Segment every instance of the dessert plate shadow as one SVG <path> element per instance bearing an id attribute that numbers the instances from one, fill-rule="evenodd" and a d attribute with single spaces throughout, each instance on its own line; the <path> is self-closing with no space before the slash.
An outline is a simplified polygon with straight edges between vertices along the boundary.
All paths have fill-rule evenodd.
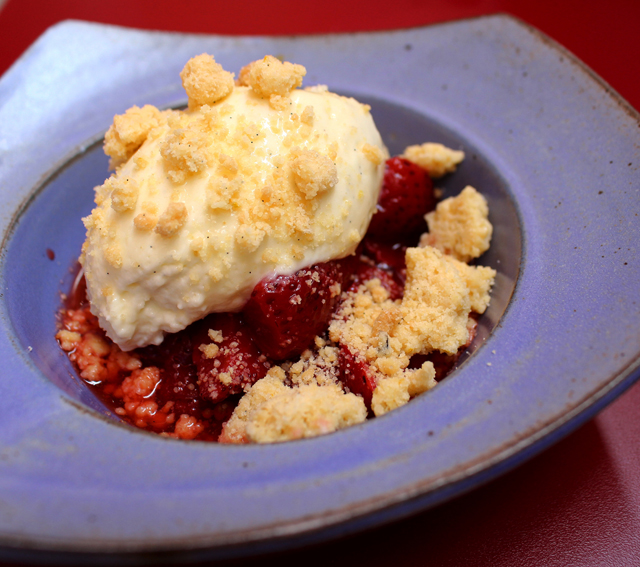
<path id="1" fill-rule="evenodd" d="M 640 116 L 596 75 L 555 43 L 512 17 L 494 16 L 415 29 L 380 33 L 283 38 L 201 36 L 138 31 L 80 22 L 66 22 L 49 29 L 0 80 L 0 229 L 3 235 L 0 263 L 0 354 L 3 362 L 0 396 L 0 559 L 12 560 L 107 563 L 117 557 L 124 565 L 158 560 L 148 553 L 171 552 L 165 559 L 186 562 L 253 554 L 326 540 L 411 515 L 469 490 L 526 460 L 594 415 L 639 378 L 640 303 L 638 291 Z M 491 251 L 481 260 L 498 271 L 496 290 L 470 357 L 438 387 L 385 417 L 323 437 L 268 446 L 225 446 L 165 439 L 119 424 L 77 378 L 54 338 L 61 291 L 69 289 L 72 267 L 85 234 L 80 219 L 92 209 L 93 188 L 107 177 L 107 163 L 99 143 L 113 116 L 135 104 L 168 107 L 186 102 L 178 74 L 190 56 L 211 52 L 225 69 L 235 70 L 269 52 L 308 67 L 305 85 L 321 83 L 369 104 L 392 155 L 409 144 L 436 141 L 466 150 L 465 164 L 444 182 L 445 194 L 454 194 L 470 183 L 487 196 L 495 229 Z"/>

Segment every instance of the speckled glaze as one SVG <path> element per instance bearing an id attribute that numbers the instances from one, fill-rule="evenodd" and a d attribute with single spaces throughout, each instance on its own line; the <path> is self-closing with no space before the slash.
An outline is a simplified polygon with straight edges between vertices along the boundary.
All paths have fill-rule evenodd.
<path id="1" fill-rule="evenodd" d="M 0 80 L 0 226 L 3 236 L 0 264 L 0 558 L 31 561 L 139 563 L 156 559 L 139 553 L 175 550 L 180 561 L 228 557 L 299 545 L 357 531 L 425 509 L 493 478 L 554 442 L 601 409 L 639 377 L 640 327 L 638 243 L 640 239 L 640 134 L 638 114 L 572 56 L 540 34 L 508 16 L 496 16 L 398 32 L 292 38 L 230 38 L 142 32 L 78 22 L 66 22 L 49 30 Z M 492 249 L 482 261 L 500 272 L 491 308 L 482 321 L 477 351 L 447 380 L 409 405 L 371 422 L 317 439 L 268 446 L 232 447 L 168 440 L 119 425 L 78 380 L 53 339 L 60 291 L 65 290 L 85 232 L 79 219 L 91 210 L 92 188 L 107 176 L 107 162 L 97 144 L 114 115 L 134 104 L 177 105 L 186 101 L 177 76 L 186 59 L 206 50 L 227 69 L 235 69 L 269 52 L 307 66 L 305 84 L 324 83 L 369 103 L 392 153 L 429 138 L 465 148 L 468 160 L 445 184 L 445 191 L 454 193 L 470 182 L 488 196 L 496 230 Z"/>

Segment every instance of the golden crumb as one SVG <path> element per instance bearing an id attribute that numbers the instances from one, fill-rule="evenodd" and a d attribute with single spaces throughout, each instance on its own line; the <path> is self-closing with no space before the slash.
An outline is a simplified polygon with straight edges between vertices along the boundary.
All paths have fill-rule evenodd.
<path id="1" fill-rule="evenodd" d="M 365 421 L 367 412 L 363 399 L 351 393 L 344 393 L 338 385 L 321 386 L 313 385 L 304 385 L 297 388 L 286 388 L 284 392 L 272 397 L 261 404 L 250 414 L 246 427 L 247 438 L 252 442 L 265 443 L 292 440 L 324 434 Z"/>
<path id="2" fill-rule="evenodd" d="M 80 333 L 67 330 L 64 329 L 59 331 L 56 335 L 56 339 L 58 340 L 61 347 L 64 351 L 69 352 L 75 349 L 82 339 L 82 335 Z"/>
<path id="3" fill-rule="evenodd" d="M 465 156 L 464 152 L 450 149 L 439 143 L 427 143 L 420 145 L 415 145 L 407 147 L 402 156 L 426 170 L 431 178 L 438 178 L 454 171 L 458 164 L 462 162 Z"/>
<path id="4" fill-rule="evenodd" d="M 405 352 L 410 355 L 437 350 L 450 354 L 455 354 L 459 348 L 468 341 L 467 321 L 471 308 L 468 288 L 456 268 L 446 261 L 439 251 L 430 247 L 424 248 L 409 248 L 406 253 L 407 277 L 402 305 L 403 325 L 408 331 L 400 337 Z"/>
<path id="5" fill-rule="evenodd" d="M 122 213 L 134 210 L 136 205 L 139 189 L 137 181 L 131 177 L 127 177 L 123 179 L 113 175 L 106 183 L 109 183 L 112 188 L 111 195 L 111 206 L 114 211 Z"/>
<path id="6" fill-rule="evenodd" d="M 249 77 L 252 67 L 255 62 L 252 62 L 242 67 L 236 80 L 236 85 L 239 86 L 246 86 L 246 87 L 250 86 L 249 81 Z"/>
<path id="7" fill-rule="evenodd" d="M 109 167 L 114 168 L 127 161 L 146 140 L 151 130 L 159 126 L 163 121 L 162 113 L 152 105 L 146 105 L 141 108 L 134 106 L 121 115 L 116 115 L 112 124 L 105 135 L 104 152 L 111 158 Z"/>
<path id="8" fill-rule="evenodd" d="M 272 95 L 287 96 L 292 90 L 301 86 L 303 77 L 306 75 L 306 70 L 302 65 L 292 64 L 288 62 L 282 62 L 272 56 L 268 55 L 261 60 L 256 61 L 251 64 L 247 74 L 246 80 L 253 91 L 261 97 L 268 98 Z"/>
<path id="9" fill-rule="evenodd" d="M 227 178 L 230 178 L 234 176 L 238 173 L 238 164 L 234 158 L 225 154 L 221 153 L 219 157 L 219 170 L 222 175 Z"/>
<path id="10" fill-rule="evenodd" d="M 204 427 L 200 421 L 196 418 L 187 414 L 182 414 L 176 423 L 174 431 L 174 436 L 180 439 L 184 439 L 189 440 L 194 439 L 197 435 L 203 431 Z"/>
<path id="11" fill-rule="evenodd" d="M 165 163 L 169 178 L 176 183 L 181 184 L 191 175 L 203 171 L 212 164 L 212 155 L 209 146 L 209 139 L 205 134 L 193 128 L 187 129 L 180 128 L 172 131 L 163 144 L 160 151 Z"/>
<path id="12" fill-rule="evenodd" d="M 308 104 L 303 111 L 300 117 L 300 121 L 305 124 L 309 126 L 313 126 L 315 116 L 313 107 Z"/>
<path id="13" fill-rule="evenodd" d="M 188 96 L 189 109 L 193 110 L 204 105 L 212 105 L 228 95 L 233 91 L 234 85 L 233 74 L 224 70 L 211 55 L 201 54 L 189 60 L 180 74 L 183 86 Z"/>
<path id="14" fill-rule="evenodd" d="M 204 358 L 209 359 L 215 359 L 221 349 L 215 344 L 211 343 L 209 344 L 200 344 L 199 349 L 203 354 Z"/>
<path id="15" fill-rule="evenodd" d="M 338 182 L 337 168 L 333 161 L 326 156 L 312 150 L 298 150 L 294 158 L 291 163 L 291 168 L 296 186 L 306 199 L 313 199 L 336 186 Z"/>
<path id="16" fill-rule="evenodd" d="M 372 410 L 376 416 L 382 415 L 407 403 L 412 398 L 434 387 L 437 383 L 435 379 L 435 370 L 432 362 L 425 362 L 420 369 L 407 371 L 402 375 L 382 380 L 378 384 L 373 393 L 372 402 Z"/>
<path id="17" fill-rule="evenodd" d="M 220 343 L 223 341 L 223 336 L 221 331 L 213 329 L 209 329 L 208 332 L 208 336 L 213 342 Z"/>
<path id="18" fill-rule="evenodd" d="M 489 247 L 492 234 L 492 226 L 488 218 L 489 211 L 486 199 L 471 186 L 467 186 L 458 196 L 446 199 L 438 204 L 435 211 L 427 214 L 426 218 L 430 231 L 421 238 L 420 246 L 432 246 L 449 255 L 463 262 L 467 262 L 482 255 Z"/>
<path id="19" fill-rule="evenodd" d="M 377 166 L 381 164 L 385 159 L 385 153 L 381 149 L 376 146 L 366 143 L 362 146 L 362 151 L 367 159 Z"/>
<path id="20" fill-rule="evenodd" d="M 484 313 L 490 301 L 490 292 L 495 281 L 496 271 L 490 267 L 478 266 L 471 266 L 457 260 L 450 256 L 444 256 L 444 259 L 455 267 L 467 286 L 469 293 L 471 310 L 479 314 Z"/>
<path id="21" fill-rule="evenodd" d="M 224 424 L 222 432 L 219 438 L 219 443 L 242 443 L 247 441 L 246 431 L 246 427 L 252 412 L 263 403 L 269 399 L 286 392 L 288 388 L 283 383 L 284 377 L 284 372 L 280 367 L 275 367 L 270 369 L 266 376 L 262 379 L 256 382 L 246 394 L 241 399 L 229 420 Z"/>
<path id="22" fill-rule="evenodd" d="M 291 102 L 289 97 L 277 94 L 271 94 L 269 97 L 269 104 L 274 110 L 281 111 L 285 111 Z"/>
<path id="23" fill-rule="evenodd" d="M 143 211 L 134 217 L 134 225 L 136 229 L 143 231 L 150 231 L 154 229 L 158 221 L 158 206 L 152 201 L 143 201 L 141 208 Z"/>
<path id="24" fill-rule="evenodd" d="M 171 237 L 177 234 L 186 223 L 187 219 L 187 209 L 185 204 L 181 202 L 170 202 L 167 207 L 160 217 L 154 231 L 164 237 Z"/>
<path id="25" fill-rule="evenodd" d="M 112 267 L 117 268 L 122 267 L 122 263 L 123 261 L 122 256 L 122 252 L 120 248 L 117 244 L 113 243 L 105 248 L 104 256 L 106 260 Z"/>

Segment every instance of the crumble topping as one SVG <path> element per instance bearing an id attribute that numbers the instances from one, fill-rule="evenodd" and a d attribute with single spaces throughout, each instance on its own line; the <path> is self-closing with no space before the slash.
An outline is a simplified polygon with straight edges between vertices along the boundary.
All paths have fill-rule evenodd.
<path id="1" fill-rule="evenodd" d="M 257 95 L 265 98 L 269 98 L 275 96 L 286 97 L 293 90 L 301 86 L 303 78 L 306 74 L 306 70 L 304 66 L 287 62 L 282 62 L 273 56 L 267 55 L 261 60 L 256 61 L 250 64 L 245 72 L 241 71 L 240 76 L 242 81 L 246 83 Z"/>
<path id="2" fill-rule="evenodd" d="M 215 60 L 211 55 L 202 54 L 189 60 L 180 74 L 183 86 L 188 96 L 189 108 L 193 110 L 203 105 L 210 105 L 214 104 L 231 93 L 234 87 L 233 74 L 226 71 Z"/>
<path id="3" fill-rule="evenodd" d="M 146 105 L 141 108 L 134 106 L 126 111 L 123 115 L 115 115 L 113 123 L 105 135 L 104 152 L 111 158 L 109 167 L 114 168 L 127 161 L 145 141 L 151 130 L 160 126 L 163 120 L 162 113 L 152 105 Z"/>
<path id="4" fill-rule="evenodd" d="M 363 399 L 351 393 L 345 393 L 335 382 L 323 386 L 313 383 L 303 384 L 292 388 L 285 385 L 285 373 L 282 368 L 276 367 L 270 370 L 266 377 L 254 384 L 248 393 L 244 395 L 230 419 L 224 426 L 220 441 L 228 443 L 249 442 L 268 443 L 310 437 L 326 433 L 364 421 L 367 413 Z"/>
<path id="5" fill-rule="evenodd" d="M 421 145 L 415 145 L 407 147 L 401 157 L 405 158 L 426 170 L 432 178 L 438 178 L 454 171 L 464 158 L 464 152 L 448 148 L 441 144 L 437 143 L 425 143 Z"/>
<path id="6" fill-rule="evenodd" d="M 296 186 L 306 199 L 310 200 L 323 193 L 335 187 L 338 181 L 337 170 L 336 166 L 330 158 L 312 150 L 299 150 L 291 162 L 291 166 Z"/>
<path id="7" fill-rule="evenodd" d="M 420 245 L 430 245 L 449 255 L 463 262 L 467 262 L 482 255 L 489 247 L 492 231 L 492 226 L 488 219 L 488 206 L 485 198 L 472 187 L 468 185 L 458 196 L 445 199 L 438 204 L 435 211 L 428 213 L 425 217 L 430 231 L 421 237 Z"/>
<path id="8" fill-rule="evenodd" d="M 155 232 L 164 237 L 168 238 L 176 235 L 185 224 L 187 220 L 187 209 L 185 204 L 181 202 L 171 202 L 167 207 L 160 217 L 156 226 L 155 227 Z"/>

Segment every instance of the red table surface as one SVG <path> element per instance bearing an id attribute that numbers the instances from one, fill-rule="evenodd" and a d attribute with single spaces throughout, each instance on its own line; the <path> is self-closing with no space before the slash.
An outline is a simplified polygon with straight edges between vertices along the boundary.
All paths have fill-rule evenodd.
<path id="1" fill-rule="evenodd" d="M 526 567 L 555 566 L 640 566 L 640 383 L 573 434 L 512 472 L 471 493 L 425 513 L 339 541 L 233 564 L 326 565 L 395 565 Z M 640 110 L 639 36 L 640 0 L 611 0 L 605 3 L 580 0 L 396 0 L 389 2 L 350 0 L 244 2 L 137 0 L 87 1 L 83 0 L 0 0 L 0 74 L 49 26 L 70 18 L 149 29 L 222 34 L 269 35 L 338 32 L 403 28 L 499 12 L 512 14 L 543 31 L 582 59 L 636 108 Z"/>

